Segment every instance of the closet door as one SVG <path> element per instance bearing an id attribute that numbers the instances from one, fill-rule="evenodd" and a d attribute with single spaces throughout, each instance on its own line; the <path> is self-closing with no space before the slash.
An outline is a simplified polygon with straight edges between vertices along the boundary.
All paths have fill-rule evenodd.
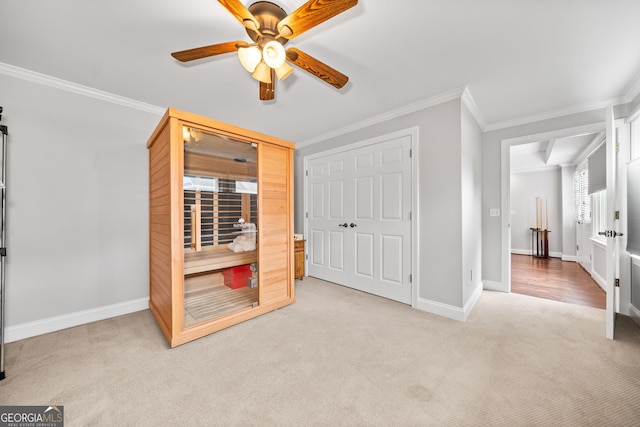
<path id="1" fill-rule="evenodd" d="M 258 229 L 259 257 L 258 268 L 259 292 L 260 305 L 267 304 L 281 300 L 293 298 L 293 242 L 291 238 L 293 234 L 293 207 L 292 203 L 293 185 L 292 177 L 293 161 L 293 150 L 283 147 L 264 143 L 259 145 L 258 157 L 259 161 L 258 168 L 259 220 Z"/>
<path id="2" fill-rule="evenodd" d="M 353 162 L 349 153 L 339 153 L 312 160 L 308 166 L 308 187 L 309 201 L 308 220 L 309 268 L 308 275 L 361 290 L 360 283 L 350 280 L 350 266 L 354 264 L 352 234 L 349 228 L 349 221 L 353 221 L 353 212 L 352 205 L 344 201 L 355 198 L 352 184 L 353 174 L 349 165 Z"/>
<path id="3" fill-rule="evenodd" d="M 411 277 L 411 179 L 412 169 L 410 153 L 411 144 L 409 136 L 391 136 L 380 141 L 311 160 L 308 164 L 308 209 L 309 275 L 404 303 L 410 304 L 412 292 Z"/>

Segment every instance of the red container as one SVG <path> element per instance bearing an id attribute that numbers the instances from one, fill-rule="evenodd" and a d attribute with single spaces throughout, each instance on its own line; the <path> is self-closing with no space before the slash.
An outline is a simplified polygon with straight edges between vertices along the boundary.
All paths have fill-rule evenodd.
<path id="1" fill-rule="evenodd" d="M 228 287 L 232 289 L 236 289 L 248 286 L 248 279 L 252 276 L 252 272 L 249 264 L 244 265 L 228 268 L 223 270 L 224 284 Z"/>

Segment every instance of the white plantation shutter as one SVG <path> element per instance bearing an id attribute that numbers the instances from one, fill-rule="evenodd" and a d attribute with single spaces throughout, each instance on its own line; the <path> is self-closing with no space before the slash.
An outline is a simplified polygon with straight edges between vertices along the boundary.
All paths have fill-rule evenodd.
<path id="1" fill-rule="evenodd" d="M 574 201 L 576 221 L 580 223 L 591 223 L 591 203 L 589 193 L 589 173 L 587 168 L 574 173 Z"/>

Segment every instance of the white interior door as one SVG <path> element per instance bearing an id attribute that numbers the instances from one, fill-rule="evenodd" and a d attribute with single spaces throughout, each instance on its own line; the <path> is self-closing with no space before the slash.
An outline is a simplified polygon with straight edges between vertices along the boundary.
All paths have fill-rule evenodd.
<path id="1" fill-rule="evenodd" d="M 345 188 L 348 181 L 345 170 L 345 159 L 340 155 L 334 155 L 315 160 L 309 163 L 308 168 L 309 181 L 307 190 L 309 195 L 308 210 L 308 248 L 309 252 L 308 275 L 340 284 L 349 273 L 345 270 L 345 263 L 351 260 L 345 260 L 345 255 L 350 252 L 345 250 L 345 242 L 348 224 L 344 218 L 352 213 L 345 211 Z"/>
<path id="2" fill-rule="evenodd" d="M 618 209 L 619 204 L 617 190 L 617 165 L 616 132 L 614 112 L 612 106 L 607 109 L 606 126 L 606 166 L 607 222 L 606 238 L 607 242 L 606 285 L 606 337 L 610 339 L 614 339 L 616 312 L 616 302 L 618 299 L 616 283 L 616 278 L 618 277 L 619 265 L 618 239 L 616 237 L 618 231 L 615 213 Z"/>
<path id="3" fill-rule="evenodd" d="M 307 235 L 309 252 L 308 275 L 405 303 L 411 304 L 411 221 L 412 171 L 410 154 L 411 138 L 407 137 L 395 137 L 308 161 L 308 188 Z"/>

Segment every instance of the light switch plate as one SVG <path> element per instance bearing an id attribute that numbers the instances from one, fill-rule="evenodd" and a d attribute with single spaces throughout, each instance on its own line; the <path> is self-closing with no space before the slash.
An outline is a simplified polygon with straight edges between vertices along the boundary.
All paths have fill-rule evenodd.
<path id="1" fill-rule="evenodd" d="M 493 217 L 499 217 L 500 215 L 500 209 L 498 208 L 491 208 L 490 211 L 490 216 Z"/>

